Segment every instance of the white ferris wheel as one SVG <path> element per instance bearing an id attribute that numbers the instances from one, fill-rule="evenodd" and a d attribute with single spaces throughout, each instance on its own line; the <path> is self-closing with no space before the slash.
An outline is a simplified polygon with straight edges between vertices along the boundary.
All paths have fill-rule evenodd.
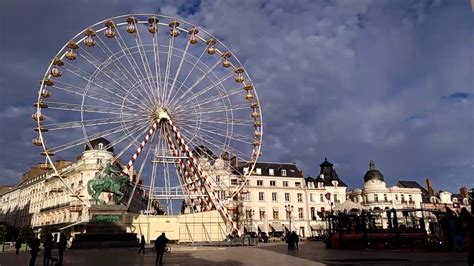
<path id="1" fill-rule="evenodd" d="M 199 195 L 192 202 L 205 210 L 218 209 L 232 224 L 232 219 L 223 203 L 224 199 L 215 192 L 216 185 L 229 192 L 227 196 L 231 198 L 240 192 L 259 155 L 262 141 L 262 116 L 257 93 L 247 72 L 234 54 L 220 41 L 204 29 L 182 20 L 157 14 L 135 14 L 110 18 L 95 24 L 80 32 L 64 45 L 51 61 L 40 84 L 34 117 L 38 139 L 33 139 L 33 144 L 42 147 L 45 161 L 41 166 L 54 172 L 72 197 L 76 195 L 64 180 L 64 173 L 54 165 L 55 158 L 65 158 L 75 156 L 85 147 L 91 146 L 91 141 L 103 137 L 110 142 L 103 149 L 114 148 L 114 161 L 123 162 L 123 173 L 132 174 L 126 170 L 134 169 L 138 178 L 145 181 L 141 188 L 145 190 L 149 200 L 160 197 L 168 201 L 181 190 L 185 200 L 194 192 Z M 231 170 L 242 178 L 238 185 L 223 184 L 203 171 L 196 157 L 198 153 L 203 151 L 213 158 L 233 159 L 245 163 L 250 170 L 242 174 L 235 164 Z M 131 184 L 135 189 L 138 183 L 135 179 Z M 86 205 L 91 204 L 77 197 Z"/>

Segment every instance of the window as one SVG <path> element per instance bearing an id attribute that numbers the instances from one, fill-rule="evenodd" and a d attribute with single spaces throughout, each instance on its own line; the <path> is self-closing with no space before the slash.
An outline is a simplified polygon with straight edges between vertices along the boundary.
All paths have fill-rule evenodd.
<path id="1" fill-rule="evenodd" d="M 103 148 L 103 143 L 99 143 L 98 146 L 99 150 L 102 150 Z"/>
<path id="2" fill-rule="evenodd" d="M 288 187 L 289 186 L 288 181 L 283 181 L 283 187 Z"/>
<path id="3" fill-rule="evenodd" d="M 301 187 L 301 182 L 295 182 L 295 187 Z"/>
<path id="4" fill-rule="evenodd" d="M 265 210 L 264 209 L 260 209 L 259 212 L 259 214 L 260 220 L 264 220 L 265 218 Z"/>
<path id="5" fill-rule="evenodd" d="M 388 202 L 387 194 L 384 194 L 384 201 L 387 202 Z"/>
<path id="6" fill-rule="evenodd" d="M 303 212 L 303 208 L 298 208 L 298 215 L 299 219 L 303 219 L 304 216 Z"/>
<path id="7" fill-rule="evenodd" d="M 287 176 L 287 173 L 286 169 L 282 169 L 281 172 L 281 176 Z"/>
<path id="8" fill-rule="evenodd" d="M 221 180 L 219 175 L 218 174 L 215 178 L 215 182 L 218 184 L 220 184 Z"/>
<path id="9" fill-rule="evenodd" d="M 324 202 L 324 195 L 322 194 L 320 194 L 320 202 Z"/>
<path id="10" fill-rule="evenodd" d="M 303 200 L 302 193 L 297 193 L 297 201 L 299 202 L 303 202 Z"/>
<path id="11" fill-rule="evenodd" d="M 275 202 L 277 201 L 277 193 L 276 192 L 272 192 L 272 201 Z"/>
<path id="12" fill-rule="evenodd" d="M 231 179 L 231 185 L 238 185 L 238 180 L 236 179 Z"/>
<path id="13" fill-rule="evenodd" d="M 263 180 L 257 180 L 257 186 L 263 186 Z"/>
<path id="14" fill-rule="evenodd" d="M 395 200 L 399 201 L 398 200 L 398 194 L 395 194 Z"/>
<path id="15" fill-rule="evenodd" d="M 315 212 L 315 208 L 313 207 L 311 207 L 311 218 L 312 220 L 316 220 Z"/>
<path id="16" fill-rule="evenodd" d="M 259 201 L 264 201 L 264 192 L 259 192 Z"/>
<path id="17" fill-rule="evenodd" d="M 403 194 L 401 196 L 401 201 L 404 202 L 405 200 L 405 198 Z"/>
<path id="18" fill-rule="evenodd" d="M 323 188 L 323 182 L 318 182 L 318 188 Z"/>
<path id="19" fill-rule="evenodd" d="M 269 175 L 273 176 L 274 174 L 274 169 L 269 169 Z"/>
<path id="20" fill-rule="evenodd" d="M 245 201 L 251 201 L 251 196 L 250 191 L 246 193 L 245 194 Z"/>
<path id="21" fill-rule="evenodd" d="M 374 201 L 376 202 L 380 201 L 378 199 L 378 194 L 375 194 L 374 197 Z"/>
<path id="22" fill-rule="evenodd" d="M 102 159 L 101 158 L 97 158 L 96 163 L 98 164 L 102 164 Z"/>
<path id="23" fill-rule="evenodd" d="M 249 167 L 244 167 L 243 170 L 243 174 L 246 175 L 249 173 Z"/>
<path id="24" fill-rule="evenodd" d="M 274 186 L 272 187 L 276 186 L 276 181 L 270 181 L 270 186 Z"/>
<path id="25" fill-rule="evenodd" d="M 274 220 L 278 220 L 279 218 L 279 213 L 278 209 L 274 209 L 273 212 L 273 218 Z"/>
<path id="26" fill-rule="evenodd" d="M 412 202 L 413 202 L 412 195 L 409 195 L 409 201 Z"/>
<path id="27" fill-rule="evenodd" d="M 261 175 L 262 173 L 261 169 L 262 170 L 261 168 L 256 168 L 256 173 L 257 175 Z"/>
<path id="28" fill-rule="evenodd" d="M 286 203 L 287 202 L 291 201 L 290 200 L 290 193 L 285 193 L 284 195 Z"/>
<path id="29" fill-rule="evenodd" d="M 310 188 L 314 188 L 314 183 L 312 182 L 308 182 L 308 187 Z"/>
<path id="30" fill-rule="evenodd" d="M 313 195 L 314 197 L 313 193 L 310 193 L 310 202 L 314 202 L 314 198 Z"/>

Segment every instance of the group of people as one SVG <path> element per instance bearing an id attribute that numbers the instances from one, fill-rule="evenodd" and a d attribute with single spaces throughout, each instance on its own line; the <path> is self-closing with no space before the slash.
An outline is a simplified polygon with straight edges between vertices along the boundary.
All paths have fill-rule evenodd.
<path id="1" fill-rule="evenodd" d="M 154 245 L 154 250 L 155 250 L 157 254 L 155 264 L 158 265 L 162 265 L 163 263 L 163 257 L 166 249 L 166 245 L 169 240 L 168 238 L 167 240 L 165 233 L 162 233 L 161 235 L 156 238 Z M 145 255 L 145 246 L 146 242 L 144 237 L 142 234 L 140 242 L 140 247 L 138 253 L 139 255 L 141 252 Z"/>
<path id="2" fill-rule="evenodd" d="M 286 241 L 288 245 L 288 250 L 298 250 L 299 248 L 298 244 L 299 242 L 299 237 L 295 231 L 290 232 L 292 233 L 288 232 L 286 236 Z"/>
<path id="3" fill-rule="evenodd" d="M 52 258 L 52 251 L 55 245 L 52 234 L 48 233 L 45 237 L 43 244 L 43 265 L 48 266 L 50 265 L 50 262 L 56 262 L 55 266 L 56 265 L 63 265 L 63 258 L 67 245 L 67 239 L 65 234 L 63 232 L 60 236 L 60 239 L 57 247 L 58 251 L 59 258 Z M 36 260 L 38 255 L 40 251 L 40 238 L 34 237 L 29 241 L 28 245 L 30 248 L 30 253 L 31 257 L 29 263 L 30 266 L 36 265 Z M 21 240 L 20 238 L 15 243 L 16 253 L 18 256 L 21 245 Z"/>

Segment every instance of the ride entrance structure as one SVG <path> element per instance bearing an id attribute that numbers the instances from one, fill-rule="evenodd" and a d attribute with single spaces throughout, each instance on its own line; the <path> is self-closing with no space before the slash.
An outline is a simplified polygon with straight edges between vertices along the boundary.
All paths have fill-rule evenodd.
<path id="1" fill-rule="evenodd" d="M 261 150 L 263 130 L 261 109 L 257 94 L 249 75 L 235 55 L 218 39 L 200 27 L 176 18 L 154 14 L 135 14 L 110 18 L 88 27 L 69 40 L 52 59 L 41 81 L 33 116 L 39 136 L 32 143 L 42 148 L 45 160 L 41 167 L 52 171 L 61 182 L 65 190 L 83 206 L 83 217 L 93 218 L 90 212 L 98 205 L 106 206 L 123 205 L 129 212 L 135 198 L 139 197 L 146 202 L 143 215 L 176 214 L 177 204 L 183 212 L 192 214 L 216 210 L 226 222 L 226 234 L 242 235 L 234 202 L 240 198 L 247 178 L 252 172 Z M 101 170 L 94 176 L 86 176 L 89 198 L 76 193 L 66 178 L 67 174 L 74 171 L 74 167 L 56 168 L 53 156 L 64 158 L 76 156 L 83 147 L 91 151 L 79 158 L 84 161 L 94 159 Z M 237 178 L 236 183 L 227 176 L 215 175 L 211 169 L 216 161 L 224 163 Z M 94 150 L 91 143 L 97 138 L 106 138 L 109 142 Z M 101 157 L 100 152 L 111 148 L 115 151 L 110 158 Z M 247 164 L 248 170 L 242 174 L 239 164 Z M 203 156 L 207 164 L 203 167 Z"/>

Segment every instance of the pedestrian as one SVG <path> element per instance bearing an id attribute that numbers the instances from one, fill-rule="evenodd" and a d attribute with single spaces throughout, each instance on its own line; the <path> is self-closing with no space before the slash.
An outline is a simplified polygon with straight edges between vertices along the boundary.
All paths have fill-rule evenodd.
<path id="1" fill-rule="evenodd" d="M 139 255 L 142 250 L 144 256 L 145 252 L 145 246 L 146 242 L 145 241 L 144 235 L 142 235 L 141 238 L 140 244 L 140 248 L 138 252 Z"/>
<path id="2" fill-rule="evenodd" d="M 45 240 L 43 244 L 44 249 L 43 264 L 45 266 L 49 266 L 50 259 L 51 257 L 51 253 L 54 245 L 52 233 L 47 233 Z"/>
<path id="3" fill-rule="evenodd" d="M 60 236 L 60 239 L 58 245 L 58 252 L 59 256 L 58 265 L 61 266 L 63 263 L 63 259 L 64 253 L 66 249 L 67 245 L 67 239 L 66 235 L 62 232 Z"/>
<path id="4" fill-rule="evenodd" d="M 286 235 L 286 241 L 288 245 L 288 250 L 293 250 L 293 245 L 294 247 L 292 240 L 292 236 L 289 231 L 288 231 Z"/>
<path id="5" fill-rule="evenodd" d="M 20 238 L 19 236 L 15 243 L 16 255 L 20 254 L 19 253 L 19 251 L 21 247 L 22 243 Z"/>
<path id="6" fill-rule="evenodd" d="M 30 241 L 29 245 L 30 249 L 30 254 L 31 256 L 29 265 L 31 266 L 35 266 L 37 256 L 39 252 L 40 248 L 40 241 L 37 237 L 33 237 Z"/>
<path id="7" fill-rule="evenodd" d="M 166 246 L 166 244 L 169 240 L 166 238 L 165 233 L 163 233 L 155 240 L 154 247 L 155 245 L 155 250 L 157 253 L 155 264 L 156 265 L 160 264 L 161 266 L 163 263 L 163 258 Z"/>
<path id="8" fill-rule="evenodd" d="M 290 238 L 292 239 L 293 247 L 293 249 L 298 250 L 299 246 L 298 248 L 299 237 L 294 230 L 291 234 Z"/>

